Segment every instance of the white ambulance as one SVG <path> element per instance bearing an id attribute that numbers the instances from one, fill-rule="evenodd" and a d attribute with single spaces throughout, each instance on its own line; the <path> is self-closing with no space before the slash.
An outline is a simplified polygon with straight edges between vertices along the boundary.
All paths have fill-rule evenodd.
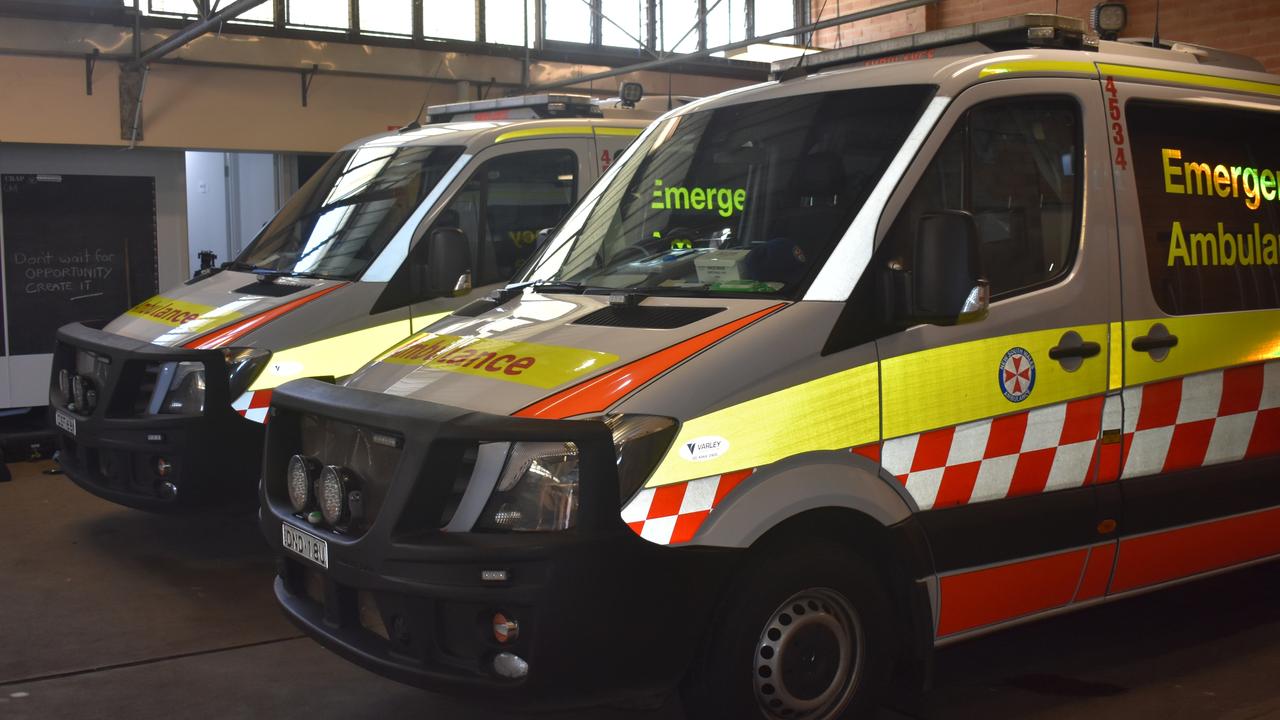
<path id="1" fill-rule="evenodd" d="M 426 687 L 505 698 L 643 695 L 683 688 L 691 719 L 867 718 L 891 674 L 919 678 L 936 646 L 1280 556 L 1280 79 L 1251 61 L 1191 45 L 1162 47 L 1098 40 L 1071 19 L 1037 14 L 814 55 L 778 68 L 778 80 L 706 99 L 663 116 L 638 139 L 504 292 L 437 321 L 337 386 L 302 380 L 274 396 L 264 462 L 262 529 L 280 557 L 275 593 L 292 620 L 325 646 L 380 674 Z"/>

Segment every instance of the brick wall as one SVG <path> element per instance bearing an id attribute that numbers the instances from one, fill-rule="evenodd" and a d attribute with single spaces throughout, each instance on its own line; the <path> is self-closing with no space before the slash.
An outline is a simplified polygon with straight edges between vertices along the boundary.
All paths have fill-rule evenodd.
<path id="1" fill-rule="evenodd" d="M 1272 72 L 1280 73 L 1280 37 L 1274 30 L 1280 21 L 1280 3 L 1275 0 L 1222 0 L 1215 2 L 1200 0 L 1162 0 L 1160 18 L 1161 40 L 1178 40 L 1215 47 L 1256 57 Z M 825 47 L 852 44 L 1026 12 L 1052 12 L 1085 18 L 1097 0 L 940 0 L 937 4 L 818 32 L 818 45 Z M 1154 27 L 1156 0 L 1128 0 L 1129 21 L 1122 36 L 1151 37 Z M 824 3 L 823 19 L 885 4 L 889 0 L 810 0 L 813 15 Z"/>

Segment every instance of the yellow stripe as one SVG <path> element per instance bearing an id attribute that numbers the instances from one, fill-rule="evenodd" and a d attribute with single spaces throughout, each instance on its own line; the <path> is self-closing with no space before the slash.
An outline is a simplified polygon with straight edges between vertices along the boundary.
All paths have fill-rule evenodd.
<path id="1" fill-rule="evenodd" d="M 1188 375 L 1223 368 L 1280 358 L 1280 310 L 1261 310 L 1130 321 L 1125 323 L 1125 355 L 1126 383 L 1131 386 L 1168 378 Z M 1147 334 L 1158 321 L 1179 339 L 1163 361 L 1155 362 L 1148 353 L 1132 350 L 1132 339 Z"/>
<path id="2" fill-rule="evenodd" d="M 624 136 L 635 137 L 642 133 L 643 129 L 636 128 L 600 127 L 595 128 L 595 135 L 612 136 Z"/>
<path id="3" fill-rule="evenodd" d="M 1108 331 L 1110 337 L 1109 368 L 1108 390 L 1120 390 L 1123 386 L 1124 328 L 1122 323 L 1110 323 Z"/>
<path id="4" fill-rule="evenodd" d="M 511 140 L 534 137 L 540 137 L 566 135 L 592 135 L 593 129 L 589 126 L 567 126 L 563 127 L 555 127 L 533 128 L 512 131 L 500 134 L 495 140 L 495 144 Z"/>
<path id="5" fill-rule="evenodd" d="M 1104 75 L 1202 87 L 1255 93 L 1276 96 L 1280 96 L 1280 85 L 1276 84 L 1200 74 L 1123 65 L 1099 63 L 1098 68 Z"/>
<path id="6" fill-rule="evenodd" d="M 649 488 L 737 470 L 763 466 L 802 452 L 841 449 L 879 441 L 877 375 L 875 363 L 871 363 L 772 393 L 685 422 L 672 448 L 646 484 Z M 725 454 L 711 460 L 695 461 L 683 459 L 678 449 L 686 443 L 707 436 L 723 438 L 730 444 Z"/>
<path id="7" fill-rule="evenodd" d="M 1057 344 L 1066 331 L 1074 330 L 1086 341 L 1098 342 L 1103 348 L 1109 347 L 1106 323 L 1039 331 L 973 341 L 930 349 L 883 360 L 881 366 L 883 401 L 883 432 L 885 438 L 892 438 L 1065 401 L 1102 392 L 1108 381 L 1109 365 L 1106 359 L 1098 356 L 1086 359 L 1078 370 L 1070 373 L 1048 356 L 1049 349 Z M 1018 346 L 1029 352 L 1035 365 L 1036 377 L 1031 395 L 1016 404 L 1005 397 L 999 379 L 999 369 L 1005 353 Z"/>
<path id="8" fill-rule="evenodd" d="M 1086 62 L 1068 61 L 1019 60 L 995 63 L 984 67 L 979 74 L 980 78 L 1013 73 L 1061 73 L 1084 74 L 1097 77 L 1097 68 L 1091 63 Z"/>
<path id="9" fill-rule="evenodd" d="M 331 377 L 339 378 L 349 375 L 374 358 L 381 352 L 403 340 L 411 334 L 411 320 L 406 319 L 367 328 L 274 352 L 270 363 L 250 386 L 250 391 L 271 389 L 291 380 L 307 377 Z M 447 315 L 446 311 L 416 318 L 413 322 L 421 326 L 426 326 Z"/>

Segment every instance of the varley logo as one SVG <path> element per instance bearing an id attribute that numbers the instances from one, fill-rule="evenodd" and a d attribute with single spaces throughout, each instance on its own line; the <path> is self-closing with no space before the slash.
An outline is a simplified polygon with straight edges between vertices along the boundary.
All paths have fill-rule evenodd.
<path id="1" fill-rule="evenodd" d="M 679 449 L 681 457 L 687 461 L 698 462 L 717 458 L 728 452 L 730 445 L 727 439 L 717 436 L 702 436 L 683 443 Z"/>

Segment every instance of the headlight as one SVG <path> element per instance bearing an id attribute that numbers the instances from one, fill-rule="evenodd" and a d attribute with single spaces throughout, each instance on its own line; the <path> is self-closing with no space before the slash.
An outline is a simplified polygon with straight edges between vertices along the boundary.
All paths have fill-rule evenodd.
<path id="1" fill-rule="evenodd" d="M 178 362 L 163 401 L 161 412 L 169 414 L 199 415 L 204 412 L 206 396 L 205 365 L 200 362 Z M 234 400 L 243 394 L 265 367 L 271 356 L 270 351 L 253 348 L 223 348 L 223 353 L 227 368 L 230 398 Z"/>
<path id="2" fill-rule="evenodd" d="M 565 530 L 575 526 L 578 506 L 579 465 L 577 447 L 572 443 L 515 443 L 512 448 L 501 477 L 477 525 L 479 529 L 530 531 Z"/>
<path id="3" fill-rule="evenodd" d="M 576 525 L 579 502 L 579 451 L 573 443 L 514 443 L 498 482 L 476 525 L 477 530 L 532 531 L 567 530 Z M 614 415 L 603 419 L 611 429 L 617 458 L 621 497 L 625 501 L 636 491 L 662 458 L 675 435 L 676 423 L 673 419 L 653 416 L 628 416 Z"/>
<path id="4" fill-rule="evenodd" d="M 333 465 L 329 465 L 324 467 L 316 484 L 316 498 L 324 520 L 331 526 L 341 525 L 349 516 L 349 508 L 347 502 L 347 492 L 351 478 L 349 473 L 346 469 Z"/>
<path id="5" fill-rule="evenodd" d="M 244 393 L 266 366 L 271 356 L 271 352 L 267 350 L 258 348 L 223 348 L 222 352 L 227 365 L 230 397 L 234 400 Z"/>
<path id="6" fill-rule="evenodd" d="M 300 513 L 305 511 L 311 503 L 311 494 L 312 484 L 319 476 L 319 462 L 313 458 L 300 455 L 294 455 L 289 462 L 287 470 L 287 485 L 290 502 L 294 511 Z"/>
<path id="7" fill-rule="evenodd" d="M 206 385 L 204 363 L 194 362 L 179 362 L 176 366 L 160 412 L 171 414 L 199 415 L 204 412 Z"/>

